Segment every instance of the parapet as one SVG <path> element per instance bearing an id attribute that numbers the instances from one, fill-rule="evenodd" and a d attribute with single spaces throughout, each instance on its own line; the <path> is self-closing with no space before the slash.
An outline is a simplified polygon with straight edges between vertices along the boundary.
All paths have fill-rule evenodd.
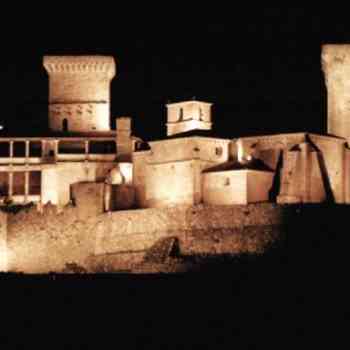
<path id="1" fill-rule="evenodd" d="M 71 74 L 78 73 L 92 73 L 96 74 L 100 73 L 105 74 L 111 79 L 115 76 L 116 72 L 116 66 L 114 58 L 111 56 L 105 56 L 94 55 L 90 56 L 44 56 L 43 60 L 43 64 L 48 74 L 54 74 L 67 73 Z"/>

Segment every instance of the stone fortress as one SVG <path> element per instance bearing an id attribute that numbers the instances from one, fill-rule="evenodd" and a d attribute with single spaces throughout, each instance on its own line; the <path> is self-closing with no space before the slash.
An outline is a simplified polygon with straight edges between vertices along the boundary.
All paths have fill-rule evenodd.
<path id="1" fill-rule="evenodd" d="M 78 255 L 87 258 L 104 254 L 144 252 L 163 236 L 158 232 L 174 232 L 194 225 L 185 208 L 199 208 L 200 228 L 204 230 L 209 207 L 213 213 L 226 211 L 229 218 L 233 213 L 243 220 L 241 207 L 261 203 L 274 203 L 283 204 L 332 202 L 342 204 L 350 203 L 350 109 L 348 90 L 350 86 L 350 45 L 324 45 L 322 52 L 322 64 L 328 91 L 328 126 L 327 135 L 296 133 L 224 139 L 212 134 L 211 103 L 194 100 L 167 104 L 167 135 L 163 139 L 146 142 L 132 134 L 132 121 L 130 117 L 116 118 L 116 130 L 110 130 L 110 82 L 116 74 L 116 66 L 113 57 L 101 56 L 45 56 L 43 62 L 49 77 L 49 133 L 43 137 L 9 138 L 0 137 L 0 196 L 3 207 L 34 203 L 38 211 L 27 215 L 42 215 L 48 207 L 55 206 L 57 218 L 60 212 L 76 207 L 74 223 L 93 220 L 92 242 L 90 248 L 80 246 Z M 76 260 L 63 254 L 55 263 L 32 263 L 39 259 L 37 255 L 31 255 L 25 247 L 20 253 L 12 237 L 31 230 L 28 225 L 19 227 L 18 215 L 3 213 L 0 244 L 1 270 L 36 272 L 59 271 L 65 262 L 79 261 L 84 266 L 83 258 Z M 222 225 L 212 216 L 209 227 L 229 229 L 240 224 L 221 217 Z M 88 228 L 82 225 L 72 239 L 78 238 Z M 36 251 L 40 255 L 48 246 L 47 242 Z M 138 236 L 119 235 L 118 231 L 138 234 Z M 147 222 L 147 216 L 158 216 L 153 223 Z M 183 222 L 178 222 L 174 217 L 183 217 Z M 79 238 L 79 243 L 88 239 Z"/>

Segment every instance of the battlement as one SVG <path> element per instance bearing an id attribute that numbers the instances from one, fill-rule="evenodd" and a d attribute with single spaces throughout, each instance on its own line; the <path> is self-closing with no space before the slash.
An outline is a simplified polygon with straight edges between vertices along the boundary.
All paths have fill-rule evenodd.
<path id="1" fill-rule="evenodd" d="M 100 56 L 96 55 L 94 56 L 44 56 L 43 64 L 48 74 L 61 74 L 59 73 L 72 74 L 87 73 L 100 74 L 98 73 L 106 74 L 109 78 L 113 78 L 116 73 L 116 66 L 113 56 Z"/>

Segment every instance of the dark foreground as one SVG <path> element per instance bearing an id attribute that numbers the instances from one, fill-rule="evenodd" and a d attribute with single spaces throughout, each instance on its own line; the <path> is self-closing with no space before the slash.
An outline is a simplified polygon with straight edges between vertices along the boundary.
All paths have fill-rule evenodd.
<path id="1" fill-rule="evenodd" d="M 257 256 L 192 258 L 198 268 L 186 273 L 133 275 L 126 274 L 72 275 L 53 274 L 41 276 L 7 274 L 1 275 L 1 285 L 4 321 L 8 330 L 16 332 L 17 336 L 7 338 L 7 331 L 3 331 L 4 342 L 18 342 L 24 344 L 30 339 L 40 341 L 45 337 L 51 339 L 48 344 L 57 343 L 68 344 L 73 344 L 102 349 L 107 347 L 120 348 L 126 340 L 128 348 L 154 348 L 173 349 L 192 348 L 196 345 L 202 348 L 265 348 L 267 340 L 280 348 L 323 345 L 337 348 L 347 327 L 350 292 L 348 285 L 350 240 L 345 220 L 348 211 L 343 213 L 344 221 L 324 217 L 327 212 L 301 212 L 298 219 L 293 218 L 285 228 L 285 234 L 265 255 Z"/>

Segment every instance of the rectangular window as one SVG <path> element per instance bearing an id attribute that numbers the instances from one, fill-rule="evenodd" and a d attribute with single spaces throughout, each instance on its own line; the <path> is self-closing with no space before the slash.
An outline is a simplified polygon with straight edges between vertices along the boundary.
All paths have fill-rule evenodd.
<path id="1" fill-rule="evenodd" d="M 10 155 L 10 146 L 9 142 L 0 142 L 0 157 L 9 157 Z"/>
<path id="2" fill-rule="evenodd" d="M 61 154 L 84 154 L 85 152 L 85 145 L 84 141 L 60 141 L 59 144 L 59 148 L 58 153 Z"/>
<path id="3" fill-rule="evenodd" d="M 25 157 L 25 142 L 20 141 L 18 142 L 14 142 L 13 145 L 13 156 L 16 157 L 22 158 Z"/>
<path id="4" fill-rule="evenodd" d="M 7 172 L 0 172 L 0 196 L 8 196 L 8 192 L 9 178 L 9 173 Z"/>
<path id="5" fill-rule="evenodd" d="M 116 145 L 115 141 L 91 141 L 89 144 L 89 153 L 94 154 L 115 154 L 116 152 Z"/>
<path id="6" fill-rule="evenodd" d="M 24 195 L 25 191 L 25 172 L 14 172 L 13 175 L 13 195 Z"/>
<path id="7" fill-rule="evenodd" d="M 42 155 L 42 143 L 39 141 L 32 141 L 34 142 L 30 142 L 29 147 L 29 156 L 32 157 L 40 158 Z"/>
<path id="8" fill-rule="evenodd" d="M 29 194 L 32 195 L 40 195 L 41 191 L 41 172 L 39 171 L 31 171 L 29 174 Z"/>

